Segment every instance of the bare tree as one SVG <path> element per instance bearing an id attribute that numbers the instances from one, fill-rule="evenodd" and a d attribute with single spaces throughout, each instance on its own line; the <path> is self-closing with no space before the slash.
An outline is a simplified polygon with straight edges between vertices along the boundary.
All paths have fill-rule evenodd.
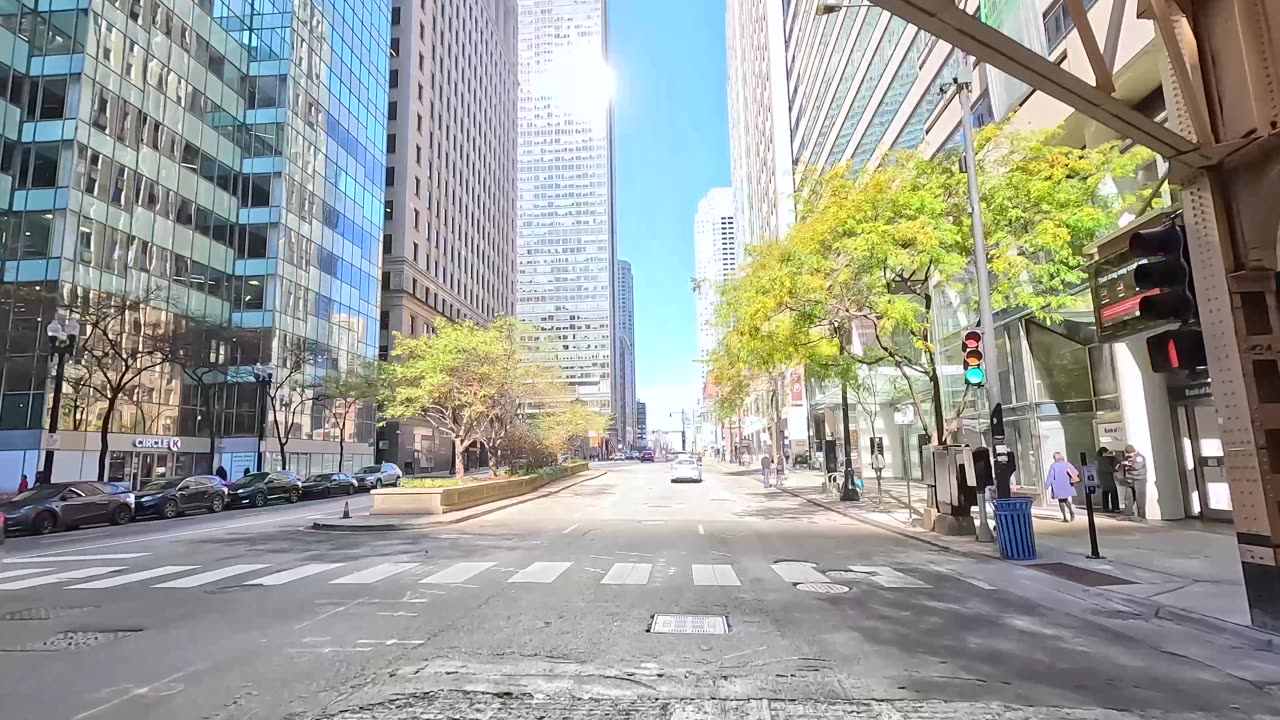
<path id="1" fill-rule="evenodd" d="M 229 348 L 238 331 L 227 324 L 212 320 L 200 318 L 187 320 L 168 339 L 166 351 L 172 363 L 181 370 L 184 381 L 191 384 L 197 392 L 202 414 L 206 420 L 205 429 L 210 445 L 209 451 L 210 471 L 214 466 L 220 422 L 225 401 L 225 393 L 228 375 Z"/>
<path id="2" fill-rule="evenodd" d="M 137 296 L 121 296 L 95 291 L 72 288 L 74 294 L 65 311 L 79 320 L 83 338 L 77 351 L 84 374 L 85 388 L 104 402 L 105 410 L 99 427 L 100 443 L 96 480 L 105 481 L 107 469 L 109 432 L 120 401 L 150 373 L 164 369 L 169 363 L 168 338 L 172 330 L 172 314 L 164 308 L 164 293 L 158 288 L 152 288 Z"/>
<path id="3" fill-rule="evenodd" d="M 287 445 L 298 428 L 301 413 L 305 406 L 321 392 L 321 382 L 315 375 L 316 363 L 325 363 L 328 358 L 318 343 L 307 339 L 285 337 L 280 339 L 272 381 L 265 384 L 267 398 L 272 420 L 273 432 L 281 451 L 281 469 L 288 469 Z"/>
<path id="4" fill-rule="evenodd" d="M 351 418 L 358 413 L 362 404 L 375 402 L 378 391 L 377 378 L 377 362 L 361 358 L 345 368 L 328 373 L 321 378 L 314 401 L 322 404 L 326 413 L 332 420 L 338 433 L 339 449 L 338 469 L 341 470 L 345 455 L 345 441 Z"/>

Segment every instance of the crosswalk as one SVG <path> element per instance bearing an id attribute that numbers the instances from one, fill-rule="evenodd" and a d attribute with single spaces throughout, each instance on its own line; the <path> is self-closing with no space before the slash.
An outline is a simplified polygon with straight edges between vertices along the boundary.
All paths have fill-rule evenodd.
<path id="1" fill-rule="evenodd" d="M 375 560 L 352 563 L 339 562 L 286 565 L 251 563 L 209 568 L 196 565 L 169 565 L 135 570 L 117 564 L 76 568 L 34 567 L 0 571 L 0 592 L 54 587 L 77 591 L 140 587 L 173 590 L 231 586 L 276 587 L 309 581 L 331 585 L 368 585 L 395 583 L 469 588 L 494 583 L 545 585 L 561 581 L 588 582 L 605 586 L 640 586 L 683 583 L 699 588 L 740 588 L 746 583 L 779 582 L 791 585 L 853 581 L 885 588 L 919 589 L 932 587 L 922 580 L 894 568 L 874 566 L 848 566 L 820 571 L 813 564 L 797 562 L 757 563 L 698 563 L 681 566 L 655 562 L 537 561 L 520 568 L 502 567 L 492 561 L 465 561 L 442 565 L 426 563 Z"/>

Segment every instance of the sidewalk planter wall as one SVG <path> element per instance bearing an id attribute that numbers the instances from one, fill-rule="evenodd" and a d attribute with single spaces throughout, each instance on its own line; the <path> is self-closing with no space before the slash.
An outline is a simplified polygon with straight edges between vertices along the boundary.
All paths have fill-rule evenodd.
<path id="1" fill-rule="evenodd" d="M 538 489 L 550 482 L 584 471 L 589 467 L 588 463 L 580 462 L 544 469 L 531 475 L 449 487 L 423 488 L 384 488 L 371 491 L 374 503 L 370 515 L 436 515 L 515 497 Z"/>

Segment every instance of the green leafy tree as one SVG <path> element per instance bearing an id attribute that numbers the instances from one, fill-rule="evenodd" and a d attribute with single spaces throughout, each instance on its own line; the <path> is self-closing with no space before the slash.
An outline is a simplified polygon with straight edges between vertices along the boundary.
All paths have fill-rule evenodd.
<path id="1" fill-rule="evenodd" d="M 972 221 L 966 179 L 954 154 L 930 159 L 913 152 L 899 152 L 872 170 L 853 177 L 844 165 L 823 174 L 807 174 L 797 198 L 798 218 L 786 237 L 752 254 L 740 278 L 729 282 L 723 293 L 736 304 L 720 316 L 725 337 L 719 357 L 725 373 L 766 371 L 780 363 L 806 363 L 819 374 L 857 381 L 857 365 L 892 364 L 902 376 L 925 431 L 937 442 L 946 436 L 964 408 L 964 398 L 950 427 L 944 418 L 935 316 L 944 298 L 974 310 Z M 1054 132 L 1014 132 L 993 125 L 977 134 L 977 160 L 993 309 L 1020 308 L 1046 320 L 1070 304 L 1087 277 L 1084 247 L 1112 228 L 1135 199 L 1115 191 L 1115 180 L 1128 180 L 1152 156 L 1141 149 L 1123 153 L 1115 142 L 1083 150 L 1053 144 Z M 932 413 L 923 412 L 927 393 Z M 866 342 L 852 343 L 854 332 Z"/>
<path id="2" fill-rule="evenodd" d="M 345 455 L 345 443 L 349 426 L 361 409 L 375 403 L 378 392 L 378 366 L 375 360 L 360 359 L 340 369 L 332 371 L 322 377 L 314 399 L 321 406 L 332 421 L 337 434 L 339 445 L 338 469 L 342 468 Z"/>
<path id="3" fill-rule="evenodd" d="M 539 414 L 534 423 L 537 432 L 544 444 L 559 457 L 569 454 L 583 441 L 593 436 L 599 436 L 607 430 L 610 421 L 608 417 L 592 409 L 582 402 L 575 400 Z"/>

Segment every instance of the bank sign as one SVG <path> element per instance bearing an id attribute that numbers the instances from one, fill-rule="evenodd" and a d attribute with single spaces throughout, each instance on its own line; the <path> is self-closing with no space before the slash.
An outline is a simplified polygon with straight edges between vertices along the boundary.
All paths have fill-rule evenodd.
<path id="1" fill-rule="evenodd" d="M 140 449 L 148 449 L 178 451 L 181 449 L 182 443 L 181 438 L 175 437 L 168 438 L 158 437 L 138 437 L 133 440 L 133 447 Z"/>

